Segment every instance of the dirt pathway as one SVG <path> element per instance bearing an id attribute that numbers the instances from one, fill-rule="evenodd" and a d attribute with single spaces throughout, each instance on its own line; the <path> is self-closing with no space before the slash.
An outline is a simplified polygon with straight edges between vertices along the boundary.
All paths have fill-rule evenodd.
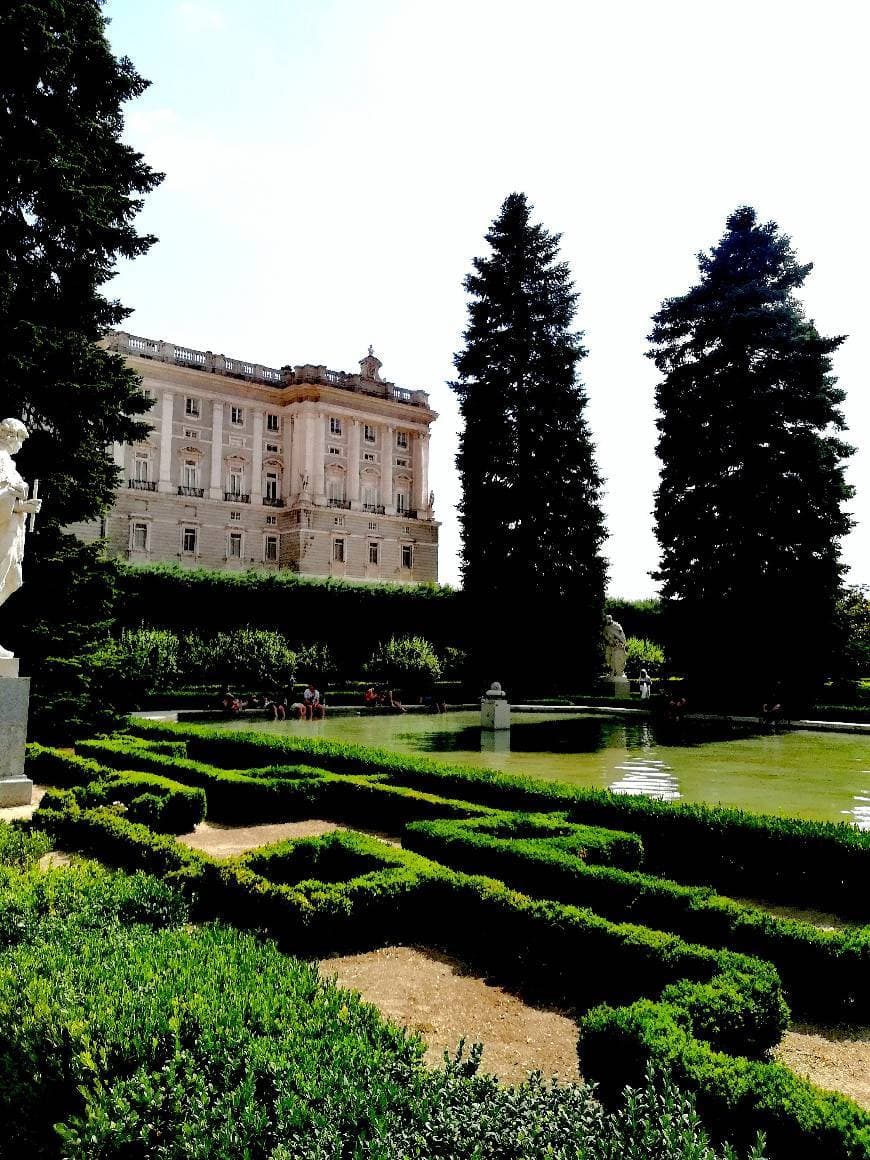
<path id="1" fill-rule="evenodd" d="M 578 1082 L 577 1029 L 574 1021 L 555 1011 L 529 1006 L 517 997 L 467 972 L 458 961 L 428 948 L 393 946 L 361 954 L 331 957 L 318 963 L 323 976 L 336 976 L 338 984 L 357 991 L 394 1022 L 420 1035 L 427 1044 L 426 1062 L 439 1067 L 446 1049 L 452 1056 L 462 1036 L 468 1049 L 474 1041 L 484 1043 L 482 1070 L 506 1082 L 518 1082 L 535 1069 L 566 1082 Z"/>
<path id="2" fill-rule="evenodd" d="M 840 1092 L 870 1111 L 870 1026 L 858 1026 L 823 1027 L 809 1024 L 795 1024 L 775 1050 L 776 1058 L 798 1074 L 823 1088 Z"/>

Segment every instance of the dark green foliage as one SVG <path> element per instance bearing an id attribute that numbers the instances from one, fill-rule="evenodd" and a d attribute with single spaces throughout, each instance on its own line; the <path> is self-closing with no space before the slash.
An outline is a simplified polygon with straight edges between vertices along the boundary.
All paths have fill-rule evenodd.
<path id="1" fill-rule="evenodd" d="M 605 567 L 600 551 L 605 534 L 600 505 L 600 482 L 585 413 L 587 396 L 576 371 L 585 353 L 580 334 L 572 330 L 577 300 L 566 264 L 558 261 L 559 238 L 531 220 L 531 207 L 523 194 L 509 194 L 486 236 L 490 254 L 473 260 L 474 271 L 464 279 L 470 298 L 463 348 L 454 358 L 458 379 L 451 385 L 458 397 L 464 425 L 456 461 L 462 487 L 459 511 L 463 538 L 462 567 L 474 661 L 485 678 L 555 687 L 568 679 L 583 685 L 596 669 L 602 616 Z M 570 640 L 563 627 L 570 622 Z"/>
<path id="2" fill-rule="evenodd" d="M 23 418 L 31 434 L 17 459 L 20 472 L 30 482 L 38 475 L 45 506 L 28 541 L 24 590 L 15 596 L 15 613 L 8 639 L 34 677 L 31 728 L 37 735 L 59 737 L 68 716 L 100 728 L 101 705 L 88 686 L 85 658 L 66 670 L 54 660 L 86 652 L 106 629 L 113 592 L 114 567 L 61 529 L 73 522 L 98 518 L 112 504 L 118 473 L 110 453 L 111 443 L 142 439 L 149 428 L 139 417 L 150 405 L 135 374 L 120 356 L 97 346 L 106 329 L 117 325 L 130 312 L 102 292 L 119 256 L 128 259 L 146 252 L 155 239 L 137 234 L 133 221 L 145 195 L 161 180 L 122 139 L 122 104 L 140 95 L 147 85 L 126 58 L 116 59 L 110 51 L 99 0 L 49 1 L 8 0 L 0 12 L 0 41 L 6 49 L 0 80 L 0 287 L 0 413 Z"/>
<path id="3" fill-rule="evenodd" d="M 666 803 L 643 797 L 628 797 L 583 787 L 573 787 L 468 767 L 456 767 L 435 761 L 362 746 L 309 738 L 223 731 L 198 725 L 176 725 L 139 719 L 131 727 L 140 736 L 159 739 L 187 739 L 190 753 L 215 765 L 235 767 L 303 758 L 337 773 L 384 774 L 391 783 L 503 810 L 568 811 L 571 821 L 638 834 L 644 845 L 646 870 L 672 879 L 711 885 L 723 891 L 840 911 L 865 922 L 869 918 L 866 885 L 870 864 L 870 835 L 847 825 L 751 813 L 723 807 Z"/>
<path id="4" fill-rule="evenodd" d="M 824 338 L 805 316 L 796 295 L 812 267 L 798 263 L 790 242 L 774 223 L 758 224 L 754 210 L 742 207 L 729 217 L 725 234 L 709 254 L 699 254 L 700 281 L 685 294 L 666 300 L 654 319 L 651 356 L 662 375 L 656 394 L 662 475 L 654 506 L 662 555 L 659 573 L 676 663 L 698 678 L 694 694 L 696 702 L 704 688 L 715 699 L 744 700 L 757 710 L 762 700 L 785 700 L 796 709 L 816 692 L 836 646 L 835 609 L 842 570 L 839 541 L 851 526 L 842 506 L 852 493 L 844 478 L 843 459 L 852 451 L 835 433 L 844 427 L 840 405 L 845 393 L 835 386 L 831 357 L 844 339 Z"/>
<path id="5" fill-rule="evenodd" d="M 0 822 L 0 866 L 14 867 L 20 869 L 26 869 L 36 864 L 42 856 L 50 850 L 50 844 L 42 833 L 29 830 L 19 824 Z"/>
<path id="6" fill-rule="evenodd" d="M 370 676 L 402 690 L 405 695 L 431 690 L 441 675 L 441 664 L 431 643 L 422 636 L 409 636 L 401 637 L 391 636 L 388 640 L 380 642 L 369 659 L 366 668 Z"/>
<path id="7" fill-rule="evenodd" d="M 403 845 L 429 858 L 467 873 L 492 875 L 524 893 L 589 908 L 611 921 L 630 921 L 675 933 L 688 941 L 727 948 L 771 961 L 782 978 L 787 1000 L 797 1016 L 808 1020 L 866 1022 L 870 1017 L 870 1001 L 865 980 L 870 976 L 870 928 L 856 928 L 842 932 L 823 931 L 806 923 L 778 918 L 715 894 L 710 888 L 690 886 L 609 865 L 594 865 L 596 858 L 583 855 L 582 838 L 579 852 L 569 836 L 575 828 L 556 818 L 534 815 L 534 827 L 526 828 L 528 815 L 496 815 L 490 820 L 445 820 L 411 823 L 403 833 Z"/>
<path id="8" fill-rule="evenodd" d="M 837 681 L 854 681 L 863 676 L 870 676 L 870 602 L 867 585 L 858 585 L 844 588 L 837 603 L 836 620 L 839 648 L 831 671 Z M 855 693 L 851 690 L 850 700 L 857 700 Z"/>

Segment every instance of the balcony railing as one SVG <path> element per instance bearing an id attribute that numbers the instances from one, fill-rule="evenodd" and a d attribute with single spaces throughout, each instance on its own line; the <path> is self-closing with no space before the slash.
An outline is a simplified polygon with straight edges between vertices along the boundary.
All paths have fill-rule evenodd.
<path id="1" fill-rule="evenodd" d="M 250 503 L 250 494 L 239 493 L 230 491 L 224 491 L 224 497 L 225 501 L 237 503 Z"/>
<path id="2" fill-rule="evenodd" d="M 149 491 L 153 492 L 157 490 L 157 482 L 153 481 L 136 479 L 128 479 L 128 488 L 136 490 Z"/>
<path id="3" fill-rule="evenodd" d="M 201 498 L 204 496 L 204 489 L 202 488 L 186 486 L 179 486 L 177 490 L 178 495 Z"/>
<path id="4" fill-rule="evenodd" d="M 327 501 L 327 507 L 349 510 L 351 508 L 351 504 L 350 500 L 329 497 Z"/>
<path id="5" fill-rule="evenodd" d="M 263 496 L 262 502 L 265 506 L 276 507 L 284 507 L 284 502 L 283 498 L 277 497 Z"/>
<path id="6" fill-rule="evenodd" d="M 397 516 L 416 520 L 418 517 L 418 513 L 416 509 L 407 509 L 401 510 L 397 509 Z"/>
<path id="7" fill-rule="evenodd" d="M 364 511 L 376 514 L 385 514 L 385 506 L 377 504 L 363 504 L 362 507 Z"/>

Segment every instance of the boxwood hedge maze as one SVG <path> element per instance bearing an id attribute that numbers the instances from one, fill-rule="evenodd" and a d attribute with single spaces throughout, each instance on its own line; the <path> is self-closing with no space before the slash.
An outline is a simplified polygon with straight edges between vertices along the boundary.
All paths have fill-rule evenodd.
<path id="1" fill-rule="evenodd" d="M 327 1081 L 343 1074 L 370 1126 L 380 1113 L 370 1078 L 378 1066 L 397 1076 L 410 1041 L 378 1020 L 365 1004 L 331 1010 L 326 999 L 311 1020 L 343 1019 L 353 1029 L 312 1072 L 309 1102 L 256 1128 L 261 1145 L 270 1132 L 283 1133 L 275 1151 L 234 1152 L 229 1136 L 245 1130 L 238 1115 L 239 1084 L 278 1082 L 256 1046 L 282 1006 L 324 987 L 311 967 L 278 978 L 274 957 L 283 951 L 305 958 L 402 942 L 437 947 L 537 1002 L 554 1003 L 577 1018 L 580 1072 L 597 1086 L 599 1115 L 617 1104 L 626 1083 L 642 1087 L 651 1075 L 688 1092 L 713 1140 L 732 1140 L 746 1155 L 762 1132 L 768 1157 L 856 1160 L 870 1156 L 870 1116 L 846 1097 L 820 1090 L 771 1058 L 791 1018 L 822 1023 L 870 1021 L 870 836 L 850 827 L 622 797 L 323 741 L 133 720 L 126 734 L 80 742 L 73 753 L 30 746 L 28 775 L 47 789 L 27 839 L 82 853 L 127 873 L 113 896 L 105 868 L 99 898 L 55 945 L 54 960 L 40 962 L 26 938 L 11 939 L 12 912 L 3 921 L 17 958 L 3 977 L 7 1012 L 0 1099 L 18 1127 L 9 1135 L 39 1152 L 33 1140 L 47 1130 L 38 1100 L 69 1091 L 112 1053 L 128 1060 L 109 1091 L 95 1083 L 89 1113 L 59 1129 L 66 1155 L 110 1155 L 99 1141 L 150 1137 L 153 1145 L 123 1155 L 216 1155 L 188 1140 L 185 1152 L 161 1151 L 152 1139 L 177 1092 L 204 1110 L 189 1130 L 227 1141 L 225 1155 L 401 1155 L 343 1150 L 330 1136 Z M 260 848 L 238 858 L 216 860 L 175 840 L 203 818 L 244 825 L 325 817 L 348 829 Z M 63 958 L 74 945 L 96 995 L 105 987 L 92 964 L 93 910 L 101 915 L 102 972 L 122 981 L 104 1005 L 46 997 L 64 981 Z M 143 1005 L 140 981 L 162 963 L 175 964 L 174 1020 L 158 1032 L 153 999 Z M 795 908 L 818 907 L 839 913 L 849 924 L 834 932 L 738 903 L 727 895 L 760 898 Z M 132 1049 L 161 1035 L 173 1036 L 176 1047 L 158 1082 Z M 211 1003 L 229 1007 L 217 1044 L 204 1033 Z M 232 1068 L 241 1051 L 259 1059 L 254 1079 Z M 59 1048 L 48 1065 L 35 1045 L 37 1029 Z M 40 979 L 44 992 L 24 994 L 14 981 L 23 973 Z M 303 1123 L 309 1152 L 286 1144 Z M 400 847 L 359 830 L 400 834 Z M 202 986 L 197 962 L 217 964 Z M 244 971 L 255 971 L 255 989 L 236 982 Z M 224 943 L 227 925 L 248 931 Z M 60 898 L 42 908 L 54 916 L 63 906 Z M 182 928 L 192 949 L 179 951 Z M 172 913 L 182 899 L 186 917 Z"/>

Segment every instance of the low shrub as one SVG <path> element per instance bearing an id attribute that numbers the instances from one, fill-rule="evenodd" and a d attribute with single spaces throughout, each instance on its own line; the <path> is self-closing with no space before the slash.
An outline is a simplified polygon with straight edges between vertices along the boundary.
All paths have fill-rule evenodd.
<path id="1" fill-rule="evenodd" d="M 366 670 L 373 679 L 385 681 L 392 686 L 397 686 L 409 693 L 430 689 L 441 677 L 441 664 L 430 642 L 419 636 L 392 636 L 388 640 L 380 642 L 368 660 Z"/>
<path id="2" fill-rule="evenodd" d="M 310 759 L 320 767 L 339 773 L 386 775 L 391 783 L 504 810 L 566 811 L 571 821 L 639 834 L 643 843 L 648 871 L 673 879 L 714 886 L 719 890 L 805 906 L 815 905 L 866 921 L 870 914 L 870 897 L 864 885 L 870 873 L 870 835 L 847 825 L 755 814 L 728 808 L 657 801 L 643 796 L 631 797 L 583 787 L 567 786 L 484 770 L 450 765 L 366 747 L 304 737 L 237 732 L 231 734 L 205 726 L 134 720 L 130 730 L 145 738 L 185 738 L 193 756 L 220 766 L 268 764 L 283 759 Z"/>
<path id="3" fill-rule="evenodd" d="M 44 834 L 29 829 L 20 824 L 0 822 L 0 866 L 13 867 L 20 869 L 26 869 L 36 864 L 42 856 L 50 850 L 51 844 Z"/>

